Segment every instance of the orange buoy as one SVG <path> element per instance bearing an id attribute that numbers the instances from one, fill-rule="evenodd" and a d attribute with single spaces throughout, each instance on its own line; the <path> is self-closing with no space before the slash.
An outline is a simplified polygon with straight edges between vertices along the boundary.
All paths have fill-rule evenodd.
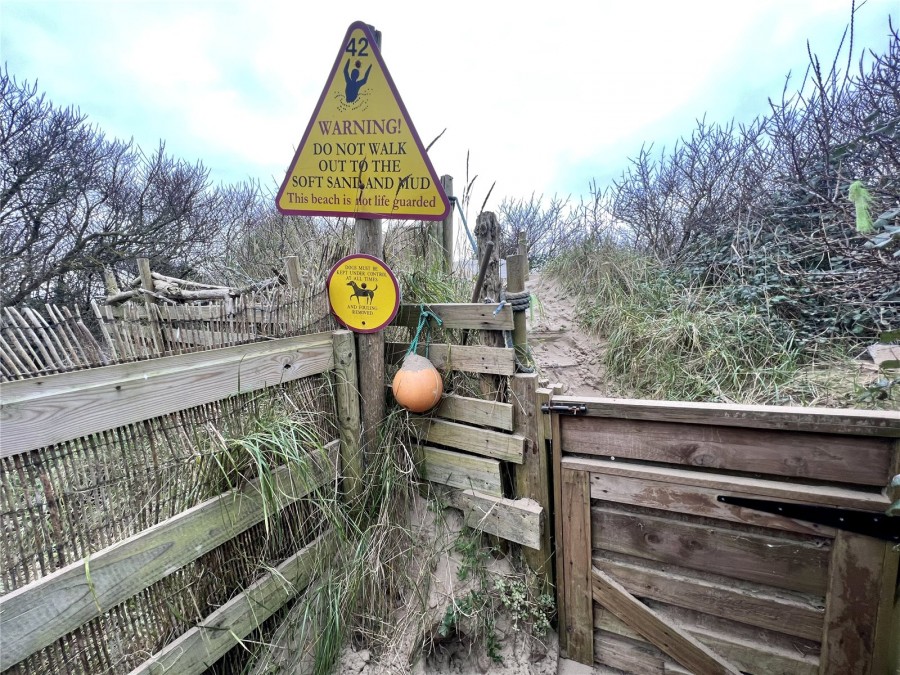
<path id="1" fill-rule="evenodd" d="M 414 353 L 410 353 L 405 357 L 401 367 L 393 379 L 392 390 L 395 398 L 399 404 L 412 412 L 421 413 L 429 410 L 439 403 L 443 390 L 443 384 L 441 375 L 429 360 Z"/>

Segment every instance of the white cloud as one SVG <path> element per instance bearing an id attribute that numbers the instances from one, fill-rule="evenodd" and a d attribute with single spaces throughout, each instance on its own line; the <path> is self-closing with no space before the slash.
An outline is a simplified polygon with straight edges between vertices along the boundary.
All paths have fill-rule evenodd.
<path id="1" fill-rule="evenodd" d="M 779 96 L 784 74 L 805 68 L 805 38 L 824 55 L 831 55 L 850 11 L 847 0 L 758 0 L 746 3 L 724 3 L 719 0 L 622 2 L 456 2 L 440 13 L 419 3 L 398 2 L 383 6 L 354 1 L 321 5 L 288 1 L 213 0 L 154 1 L 4 0 L 0 44 L 11 71 L 19 77 L 38 79 L 54 103 L 80 105 L 103 130 L 152 146 L 162 137 L 173 154 L 208 164 L 224 179 L 281 177 L 307 124 L 349 23 L 362 18 L 384 31 L 384 57 L 425 144 L 446 127 L 448 131 L 431 152 L 438 173 L 450 173 L 463 185 L 467 150 L 483 191 L 496 179 L 495 197 L 583 190 L 594 172 L 609 173 L 646 141 L 667 144 L 691 130 L 693 120 L 708 111 L 713 121 L 763 111 L 766 95 Z M 857 16 L 857 44 L 882 48 L 891 0 L 869 0 Z M 747 92 L 761 92 L 756 109 L 747 109 Z"/>

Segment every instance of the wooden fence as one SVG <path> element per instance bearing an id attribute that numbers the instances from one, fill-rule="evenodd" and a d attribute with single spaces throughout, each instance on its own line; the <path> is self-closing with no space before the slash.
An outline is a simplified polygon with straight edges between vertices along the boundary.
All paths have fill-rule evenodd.
<path id="1" fill-rule="evenodd" d="M 557 571 L 561 642 L 572 659 L 632 673 L 885 674 L 898 666 L 890 663 L 900 627 L 894 603 L 899 558 L 894 543 L 844 530 L 838 520 L 830 524 L 813 523 L 786 511 L 792 504 L 843 509 L 837 516 L 855 513 L 883 519 L 890 501 L 884 489 L 900 468 L 900 413 L 553 397 L 552 419 L 555 481 Z M 772 513 L 726 502 L 733 497 L 779 502 L 783 511 Z"/>
<path id="2" fill-rule="evenodd" d="M 0 597 L 0 669 L 16 672 L 164 672 L 190 673 L 205 670 L 261 625 L 308 583 L 314 560 L 326 554 L 328 544 L 313 513 L 304 511 L 305 498 L 315 490 L 334 490 L 342 465 L 358 475 L 358 433 L 341 422 L 354 419 L 355 357 L 352 334 L 340 330 L 31 378 L 4 384 L 0 417 L 2 432 L 4 596 Z M 255 463 L 228 457 L 227 439 L 252 426 L 252 420 L 287 398 L 310 413 L 299 422 L 314 427 L 323 443 L 305 448 L 299 462 L 277 466 L 266 476 Z M 260 565 L 276 571 L 259 576 Z M 176 642 L 159 649 L 181 632 Z"/>
<path id="3" fill-rule="evenodd" d="M 70 360 L 80 329 L 49 321 L 40 332 L 7 322 L 4 326 L 21 353 L 30 357 L 31 369 L 19 356 L 4 385 L 0 402 L 3 527 L 3 594 L 0 598 L 0 668 L 12 672 L 200 672 L 219 662 L 223 672 L 240 666 L 238 643 L 269 629 L 285 605 L 309 583 L 313 562 L 329 550 L 306 498 L 313 491 L 341 487 L 352 496 L 362 475 L 356 353 L 353 335 L 343 330 L 277 338 L 294 328 L 289 293 L 288 308 L 264 307 L 251 298 L 233 303 L 230 315 L 219 306 L 160 307 L 147 304 L 97 308 L 106 345 L 93 344 L 89 359 Z M 452 386 L 454 374 L 492 378 L 499 400 L 448 394 L 432 414 L 411 417 L 410 429 L 419 442 L 420 469 L 447 503 L 462 510 L 468 525 L 525 546 L 535 569 L 549 570 L 549 497 L 546 457 L 535 375 L 515 375 L 514 349 L 457 343 L 462 332 L 513 330 L 510 307 L 467 304 L 428 306 L 444 322 L 440 333 L 448 340 L 429 344 L 429 356 Z M 283 398 L 294 398 L 323 439 L 322 449 L 308 448 L 303 470 L 282 465 L 272 474 L 269 490 L 260 489 L 260 475 L 252 464 L 224 476 L 229 438 L 240 438 L 266 405 L 278 405 Z M 415 328 L 420 306 L 403 306 L 394 325 Z M 408 343 L 389 342 L 386 361 L 396 363 L 408 349 Z M 279 495 L 274 508 L 262 492 Z"/>

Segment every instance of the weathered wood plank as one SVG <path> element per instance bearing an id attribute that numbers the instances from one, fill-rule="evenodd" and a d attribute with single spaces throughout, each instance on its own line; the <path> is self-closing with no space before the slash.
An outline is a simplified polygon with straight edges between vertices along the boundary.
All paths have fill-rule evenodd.
<path id="1" fill-rule="evenodd" d="M 495 459 L 484 458 L 427 446 L 422 446 L 424 465 L 424 478 L 432 482 L 466 490 L 470 489 L 497 497 L 503 497 L 502 481 L 500 471 L 500 462 Z"/>
<path id="2" fill-rule="evenodd" d="M 510 379 L 510 399 L 513 403 L 515 414 L 516 433 L 525 437 L 525 447 L 522 464 L 514 466 L 514 483 L 517 497 L 531 498 L 549 513 L 550 503 L 550 475 L 543 431 L 542 416 L 538 401 L 536 374 L 517 374 Z M 549 524 L 541 527 L 541 545 L 532 550 L 527 550 L 523 552 L 526 563 L 543 581 L 547 587 L 552 579 L 550 529 Z"/>
<path id="3" fill-rule="evenodd" d="M 722 503 L 717 500 L 719 495 L 734 496 L 731 491 L 719 490 L 652 481 L 640 478 L 631 478 L 601 474 L 591 474 L 591 490 L 593 498 L 612 502 L 687 514 L 769 528 L 821 536 L 834 536 L 834 528 L 784 517 L 779 515 Z"/>
<path id="4" fill-rule="evenodd" d="M 234 395 L 321 373 L 334 367 L 331 334 L 321 334 L 315 337 L 289 338 L 273 342 L 204 352 L 205 359 L 188 359 L 201 354 L 182 355 L 37 378 L 44 383 L 39 385 L 27 380 L 5 384 L 0 405 L 0 422 L 3 428 L 3 442 L 0 457 L 8 456 L 219 400 Z"/>
<path id="5" fill-rule="evenodd" d="M 275 572 L 266 575 L 179 637 L 132 671 L 130 675 L 177 673 L 181 675 L 194 675 L 204 672 L 304 588 L 309 583 L 317 565 L 329 555 L 330 543 L 327 533 L 322 535 L 277 567 Z"/>
<path id="6" fill-rule="evenodd" d="M 745 624 L 817 641 L 821 639 L 824 615 L 824 603 L 820 597 L 793 594 L 732 579 L 711 578 L 708 572 L 693 572 L 686 568 L 659 564 L 649 560 L 630 559 L 626 561 L 612 558 L 610 554 L 599 552 L 593 557 L 593 565 L 608 574 L 635 595 L 738 621 Z"/>
<path id="7" fill-rule="evenodd" d="M 279 310 L 260 306 L 254 307 L 247 307 L 237 306 L 232 314 L 228 314 L 222 303 L 201 306 L 191 305 L 165 305 L 166 320 L 187 321 L 218 321 L 224 318 L 245 321 L 251 323 L 265 323 L 270 324 L 277 319 L 277 323 L 284 325 L 287 321 Z M 111 319 L 125 319 L 126 305 L 109 306 L 100 304 L 99 309 L 104 310 L 105 316 Z M 146 310 L 139 307 L 140 311 L 135 318 L 146 317 Z"/>
<path id="8" fill-rule="evenodd" d="M 623 622 L 677 662 L 698 675 L 741 675 L 739 669 L 716 654 L 687 632 L 663 618 L 657 613 L 641 602 L 612 578 L 597 568 L 592 568 L 592 592 L 594 600 L 608 609 Z"/>
<path id="9" fill-rule="evenodd" d="M 814 654 L 803 650 L 809 645 L 799 645 L 800 649 L 784 644 L 785 640 L 772 633 L 761 631 L 755 636 L 737 635 L 729 633 L 724 629 L 717 631 L 691 622 L 690 618 L 671 613 L 671 608 L 655 603 L 650 607 L 667 623 L 681 627 L 685 632 L 716 654 L 727 660 L 742 671 L 756 675 L 815 675 L 818 671 L 818 644 L 814 649 Z M 595 628 L 649 645 L 641 635 L 605 608 L 595 606 Z"/>
<path id="10" fill-rule="evenodd" d="M 590 471 L 596 480 L 592 488 L 592 497 L 599 499 L 610 499 L 599 494 L 599 485 L 604 476 L 619 476 L 657 483 L 693 486 L 713 491 L 718 494 L 731 493 L 803 503 L 809 503 L 869 511 L 884 512 L 891 501 L 883 494 L 829 485 L 808 485 L 783 481 L 777 481 L 725 474 L 645 465 L 626 462 L 577 457 L 565 457 L 562 461 L 564 467 Z"/>
<path id="11" fill-rule="evenodd" d="M 868 436 L 900 437 L 900 412 L 773 406 L 683 402 L 585 397 L 558 395 L 553 398 L 554 404 L 569 405 L 586 405 L 588 417 L 597 417 L 722 426 Z"/>
<path id="12" fill-rule="evenodd" d="M 442 399 L 434 413 L 435 416 L 453 421 L 490 427 L 506 431 L 513 431 L 513 408 L 512 404 L 455 395 L 445 395 Z"/>
<path id="13" fill-rule="evenodd" d="M 565 419 L 562 428 L 564 452 L 608 456 L 709 468 L 859 484 L 883 486 L 888 482 L 891 441 L 886 438 L 853 437 L 802 432 L 744 429 L 707 425 L 600 418 L 574 417 Z"/>
<path id="14" fill-rule="evenodd" d="M 0 670 L 4 670 L 106 611 L 261 521 L 276 508 L 281 508 L 302 498 L 334 476 L 340 442 L 334 441 L 326 446 L 327 453 L 310 455 L 309 469 L 301 473 L 284 465 L 274 473 L 274 493 L 278 502 L 266 506 L 256 480 L 242 490 L 231 491 L 202 503 L 165 521 L 29 584 L 0 597 Z"/>
<path id="15" fill-rule="evenodd" d="M 490 457 L 519 464 L 523 462 L 525 440 L 523 436 L 474 427 L 463 424 L 425 417 L 411 416 L 410 420 L 412 433 L 421 440 L 477 454 L 481 456 Z"/>
<path id="16" fill-rule="evenodd" d="M 563 583 L 565 599 L 565 613 L 566 651 L 568 658 L 590 666 L 594 662 L 593 645 L 592 585 L 591 572 L 591 542 L 592 526 L 590 508 L 589 476 L 586 472 L 562 470 L 561 481 L 562 505 L 563 556 L 564 566 Z"/>
<path id="17" fill-rule="evenodd" d="M 448 489 L 441 491 L 441 496 L 451 505 L 463 511 L 465 522 L 467 526 L 525 546 L 531 549 L 540 549 L 541 544 L 543 508 L 534 501 L 526 498 L 513 500 L 485 494 L 472 490 Z"/>
<path id="18" fill-rule="evenodd" d="M 442 328 L 463 329 L 498 330 L 513 330 L 513 321 L 511 307 L 507 304 L 498 312 L 494 314 L 498 304 L 466 303 L 442 304 L 426 304 L 425 308 L 442 319 Z M 412 327 L 417 327 L 420 314 L 420 305 L 402 304 L 393 325 Z M 440 327 L 434 321 L 430 320 L 431 327 L 436 328 Z"/>
<path id="19" fill-rule="evenodd" d="M 617 669 L 616 673 L 625 673 L 629 675 L 696 675 L 678 665 L 650 643 L 643 640 L 631 639 L 609 631 L 597 630 L 594 635 L 594 646 L 597 662 L 602 665 Z"/>
<path id="20" fill-rule="evenodd" d="M 559 638 L 559 646 L 562 653 L 567 651 L 567 637 L 565 627 L 567 623 L 567 618 L 565 594 L 565 565 L 564 558 L 565 550 L 563 520 L 562 468 L 561 464 L 562 456 L 560 441 L 560 414 L 550 414 L 551 462 L 553 511 L 552 526 L 553 524 L 552 539 L 555 556 L 554 579 L 556 591 L 557 618 Z"/>
<path id="21" fill-rule="evenodd" d="M 723 575 L 776 587 L 823 595 L 826 589 L 829 554 L 829 540 L 793 535 L 790 539 L 716 527 L 595 506 L 592 510 L 592 533 L 594 547 Z"/>
<path id="22" fill-rule="evenodd" d="M 877 639 L 891 639 L 886 633 L 897 576 L 897 553 L 892 551 L 890 543 L 840 530 L 834 542 L 829 577 L 820 673 L 824 675 L 837 675 L 842 672 L 863 675 L 874 675 L 885 672 L 887 657 Z M 880 637 L 878 628 L 879 620 L 883 623 Z"/>
<path id="23" fill-rule="evenodd" d="M 335 331 L 333 335 L 333 352 L 335 376 L 334 396 L 338 430 L 341 443 L 341 474 L 344 482 L 343 487 L 349 499 L 354 500 L 361 495 L 363 487 L 361 482 L 364 474 L 363 458 L 360 446 L 361 423 L 359 393 L 357 387 L 357 366 L 355 341 L 353 333 L 349 331 Z"/>
<path id="24" fill-rule="evenodd" d="M 514 349 L 476 345 L 468 346 L 440 344 L 429 344 L 428 349 L 428 359 L 440 370 L 453 370 L 463 372 L 502 375 L 513 375 L 515 371 Z M 386 344 L 386 363 L 399 364 L 409 349 L 409 343 L 391 342 Z M 423 344 L 416 352 L 424 357 L 426 349 Z"/>

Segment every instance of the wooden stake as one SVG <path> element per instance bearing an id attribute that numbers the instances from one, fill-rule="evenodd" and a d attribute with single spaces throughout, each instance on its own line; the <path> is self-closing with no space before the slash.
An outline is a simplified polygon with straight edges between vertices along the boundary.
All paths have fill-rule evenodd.
<path id="1" fill-rule="evenodd" d="M 525 290 L 525 267 L 527 263 L 527 257 L 520 255 L 514 255 L 507 258 L 507 288 L 510 293 L 518 293 Z M 513 312 L 514 329 L 513 334 L 513 344 L 520 362 L 524 363 L 527 356 L 527 342 L 526 311 Z"/>
<path id="2" fill-rule="evenodd" d="M 444 271 L 448 274 L 452 272 L 453 258 L 454 229 L 453 198 L 453 178 L 449 175 L 444 175 L 439 179 L 451 205 L 451 209 L 443 221 L 442 234 L 442 240 L 444 260 Z"/>
<path id="3" fill-rule="evenodd" d="M 378 449 L 378 430 L 385 413 L 385 400 L 384 383 L 385 377 L 384 336 L 383 332 L 367 334 L 357 334 L 359 385 L 359 391 L 361 402 L 362 440 L 363 456 L 373 453 Z M 381 258 L 383 254 L 383 244 L 382 223 L 381 219 L 357 219 L 354 225 L 357 252 Z"/>
<path id="4" fill-rule="evenodd" d="M 360 404 L 357 388 L 357 368 L 356 351 L 352 333 L 348 331 L 334 331 L 333 336 L 333 345 L 335 369 L 335 389 L 336 412 L 341 443 L 342 474 L 344 483 L 344 491 L 352 504 L 359 495 L 362 487 L 363 465 L 360 449 Z"/>
<path id="5" fill-rule="evenodd" d="M 489 242 L 493 245 L 493 251 L 490 255 L 483 284 L 480 291 L 478 300 L 482 302 L 488 298 L 498 303 L 501 287 L 499 258 L 496 252 L 499 246 L 500 226 L 495 214 L 491 212 L 484 212 L 478 215 L 475 231 L 477 241 L 479 260 L 483 259 Z M 483 398 L 498 398 L 499 378 L 491 375 L 483 375 L 480 379 L 480 386 Z M 501 347 L 505 346 L 502 333 L 495 331 L 482 331 L 484 344 L 493 347 Z"/>
<path id="6" fill-rule="evenodd" d="M 548 521 L 550 510 L 550 479 L 544 435 L 543 420 L 538 401 L 537 374 L 520 374 L 512 377 L 510 383 L 515 422 L 514 432 L 525 437 L 525 445 L 522 464 L 514 466 L 516 498 L 531 498 L 542 507 L 541 520 L 540 549 L 524 548 L 523 553 L 526 562 L 531 569 L 541 577 L 544 586 L 548 586 L 551 579 L 550 525 Z"/>

